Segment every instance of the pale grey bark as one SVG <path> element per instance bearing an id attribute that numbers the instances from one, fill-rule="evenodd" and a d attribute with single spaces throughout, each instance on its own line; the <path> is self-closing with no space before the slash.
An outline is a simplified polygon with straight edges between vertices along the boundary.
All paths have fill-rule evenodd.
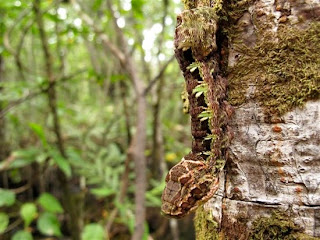
<path id="1" fill-rule="evenodd" d="M 230 150 L 231 156 L 225 172 L 220 174 L 220 187 L 214 198 L 205 204 L 204 209 L 209 211 L 219 226 L 223 228 L 223 220 L 228 219 L 229 223 L 239 223 L 239 217 L 246 219 L 245 224 L 249 231 L 252 227 L 252 223 L 261 216 L 271 216 L 272 211 L 280 211 L 285 213 L 299 226 L 303 229 L 302 231 L 310 236 L 319 237 L 320 233 L 320 135 L 320 100 L 308 101 L 303 108 L 297 108 L 279 117 L 270 118 L 266 119 L 263 107 L 251 98 L 257 87 L 253 83 L 247 90 L 246 103 L 235 108 L 235 112 L 231 125 L 235 135 Z M 280 24 L 286 24 L 294 28 L 305 29 L 311 21 L 320 21 L 320 0 L 290 1 L 257 0 L 253 3 L 239 20 L 236 27 L 242 31 L 229 45 L 229 56 L 228 61 L 229 67 L 236 65 L 240 53 L 235 50 L 234 45 L 240 41 L 251 47 L 256 44 L 258 24 L 270 22 L 270 26 L 266 31 L 277 31 Z M 284 18 L 283 10 L 288 11 Z"/>

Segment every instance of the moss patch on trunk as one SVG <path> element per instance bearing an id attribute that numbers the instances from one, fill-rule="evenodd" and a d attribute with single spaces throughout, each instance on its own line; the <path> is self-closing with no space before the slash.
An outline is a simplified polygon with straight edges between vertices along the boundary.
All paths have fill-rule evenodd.
<path id="1" fill-rule="evenodd" d="M 297 226 L 290 218 L 290 217 L 280 212 L 273 212 L 270 217 L 261 217 L 253 222 L 252 230 L 249 239 L 252 240 L 272 240 L 276 239 L 287 240 L 315 240 L 320 238 L 311 237 L 301 233 L 302 229 Z"/>
<path id="2" fill-rule="evenodd" d="M 307 100 L 318 99 L 320 95 L 320 23 L 313 23 L 306 29 L 302 30 L 291 27 L 293 26 L 280 25 L 277 34 L 268 32 L 262 35 L 258 40 L 254 48 L 250 48 L 243 46 L 238 46 L 238 50 L 244 54 L 235 66 L 229 71 L 229 102 L 236 107 L 248 101 L 247 92 L 250 85 L 256 87 L 252 96 L 250 96 L 253 101 L 258 101 L 265 109 L 267 113 L 280 115 L 291 110 L 297 106 L 301 107 Z"/>
<path id="3" fill-rule="evenodd" d="M 201 208 L 200 206 L 196 212 L 196 213 L 194 221 L 195 225 L 196 239 L 199 240 L 217 240 L 219 239 L 218 226 L 216 222 L 214 220 L 211 213 L 207 211 L 204 210 L 203 205 Z"/>

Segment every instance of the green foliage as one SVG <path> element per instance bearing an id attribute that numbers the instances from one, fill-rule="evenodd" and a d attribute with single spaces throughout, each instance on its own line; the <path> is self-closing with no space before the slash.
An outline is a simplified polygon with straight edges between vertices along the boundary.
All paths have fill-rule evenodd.
<path id="1" fill-rule="evenodd" d="M 13 152 L 12 155 L 14 157 L 14 161 L 9 164 L 9 166 L 6 166 L 10 169 L 15 169 L 22 168 L 31 164 L 36 161 L 41 161 L 42 153 L 41 149 L 33 147 L 28 147 L 30 148 L 18 150 Z M 0 166 L 4 166 L 4 162 L 2 162 L 1 164 L 0 162 Z"/>
<path id="2" fill-rule="evenodd" d="M 208 91 L 208 84 L 204 82 L 196 86 L 193 90 L 193 95 L 194 93 L 197 98 L 201 96 L 202 95 L 206 96 L 206 95 Z"/>
<path id="3" fill-rule="evenodd" d="M 21 206 L 20 210 L 20 214 L 22 218 L 24 221 L 24 226 L 27 227 L 28 227 L 33 220 L 37 217 L 37 209 L 35 204 L 33 203 L 25 203 Z"/>
<path id="4" fill-rule="evenodd" d="M 40 139 L 42 143 L 44 148 L 47 148 L 48 147 L 48 143 L 47 143 L 43 127 L 41 125 L 34 123 L 29 123 L 29 126 Z"/>
<path id="5" fill-rule="evenodd" d="M 13 192 L 0 189 L 0 207 L 13 220 L 24 222 L 20 225 L 6 231 L 5 238 L 26 239 L 41 238 L 45 235 L 58 237 L 62 235 L 59 221 L 70 217 L 68 212 L 52 194 L 59 196 L 64 194 L 60 188 L 59 177 L 56 173 L 58 167 L 69 180 L 67 184 L 72 193 L 71 197 L 83 222 L 104 222 L 109 220 L 109 214 L 114 208 L 118 208 L 120 213 L 114 221 L 114 225 L 120 225 L 126 234 L 134 229 L 134 170 L 130 162 L 129 184 L 127 192 L 121 205 L 118 200 L 130 138 L 136 131 L 135 126 L 136 96 L 128 75 L 115 57 L 106 49 L 94 28 L 88 25 L 70 2 L 60 1 L 40 1 L 42 17 L 48 42 L 48 48 L 53 64 L 52 68 L 56 98 L 53 106 L 49 106 L 48 89 L 50 85 L 47 70 L 46 60 L 41 43 L 41 37 L 32 7 L 35 2 L 30 0 L 22 1 L 0 1 L 0 53 L 5 65 L 4 74 L 0 81 L 0 115 L 4 114 L 7 155 L 0 158 L 0 168 L 8 169 L 5 175 L 9 183 L 9 189 L 22 188 L 32 182 L 32 188 L 19 193 L 17 202 Z M 148 2 L 143 0 L 113 2 L 116 15 L 127 24 L 122 29 L 126 42 L 130 42 L 128 49 L 130 55 L 135 62 L 137 74 L 146 85 L 157 75 L 172 54 L 172 38 L 174 30 L 175 9 L 179 5 L 172 2 L 162 1 Z M 164 134 L 165 150 L 164 154 L 171 153 L 178 159 L 187 152 L 189 143 L 178 139 L 186 139 L 190 129 L 184 126 L 189 120 L 180 114 L 179 88 L 174 87 L 181 84 L 183 80 L 175 60 L 163 74 L 160 120 Z M 95 21 L 96 26 L 108 35 L 110 41 L 118 47 L 120 41 L 116 35 L 109 8 L 104 0 L 82 1 L 83 11 Z M 156 207 L 160 206 L 160 199 L 163 183 L 158 180 L 151 183 L 152 173 L 148 175 L 147 207 Z M 148 143 L 152 138 L 154 124 L 152 120 L 154 113 L 148 110 L 147 123 Z M 82 231 L 84 235 L 93 233 L 99 239 L 99 225 L 91 225 Z M 55 118 L 57 116 L 63 149 L 59 146 Z M 156 98 L 147 95 L 148 106 L 154 106 Z M 141 43 L 152 41 L 152 49 L 146 49 Z M 146 150 L 150 159 L 152 154 L 151 143 Z M 149 231 L 147 222 L 144 239 L 148 239 Z M 63 232 L 69 239 L 70 231 L 67 226 Z M 174 76 L 174 81 L 166 82 L 168 75 Z M 3 45 L 4 33 L 8 44 Z M 93 205 L 96 211 L 87 211 Z M 54 107 L 57 115 L 53 116 L 52 107 Z M 157 81 L 151 92 L 159 86 Z M 8 228 L 3 220 L 3 230 Z M 150 57 L 150 61 L 145 61 L 145 56 Z M 167 15 L 163 16 L 165 6 Z M 79 208 L 84 210 L 81 216 Z M 170 133 L 175 129 L 175 134 Z M 125 110 L 124 101 L 127 105 Z"/>
<path id="6" fill-rule="evenodd" d="M 71 166 L 70 165 L 69 161 L 65 158 L 55 149 L 54 149 L 50 151 L 50 154 L 53 160 L 64 173 L 68 178 L 70 178 L 72 174 Z"/>
<path id="7" fill-rule="evenodd" d="M 200 69 L 200 62 L 194 62 L 190 64 L 187 68 L 190 72 L 194 72 L 196 69 Z"/>
<path id="8" fill-rule="evenodd" d="M 84 229 L 81 235 L 81 240 L 102 240 L 106 239 L 105 234 L 104 228 L 100 224 L 94 223 L 90 223 L 92 224 L 87 224 L 84 228 Z"/>
<path id="9" fill-rule="evenodd" d="M 63 213 L 64 211 L 59 201 L 52 195 L 48 193 L 42 193 L 39 198 L 38 201 L 38 202 L 43 209 L 51 213 Z"/>
<path id="10" fill-rule="evenodd" d="M 15 193 L 9 190 L 4 189 L 0 189 L 0 207 L 7 206 L 11 206 L 15 203 L 16 197 L 15 198 Z"/>
<path id="11" fill-rule="evenodd" d="M 212 118 L 213 114 L 212 110 L 205 110 L 201 112 L 198 116 L 199 119 L 200 117 L 200 121 L 204 121 L 209 120 Z"/>
<path id="12" fill-rule="evenodd" d="M 6 229 L 9 223 L 9 218 L 7 214 L 2 212 L 0 212 L 0 234 L 4 232 Z"/>
<path id="13" fill-rule="evenodd" d="M 62 234 L 60 230 L 60 224 L 55 214 L 47 212 L 43 212 L 39 217 L 37 221 L 37 227 L 40 232 L 45 235 L 50 236 L 55 236 L 59 237 L 63 235 Z"/>
<path id="14" fill-rule="evenodd" d="M 22 232 L 21 230 L 17 232 L 13 235 L 12 240 L 33 240 L 33 238 L 31 234 L 29 232 L 23 231 Z"/>

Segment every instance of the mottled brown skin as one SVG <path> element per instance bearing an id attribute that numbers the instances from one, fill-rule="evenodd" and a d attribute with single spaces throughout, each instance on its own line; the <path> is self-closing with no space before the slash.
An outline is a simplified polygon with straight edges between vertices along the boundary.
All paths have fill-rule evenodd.
<path id="1" fill-rule="evenodd" d="M 166 178 L 166 187 L 162 196 L 162 212 L 170 217 L 179 218 L 183 217 L 194 210 L 204 201 L 206 201 L 212 197 L 218 185 L 218 179 L 214 178 L 205 161 L 199 159 L 199 157 L 195 155 L 189 154 L 184 158 L 170 170 Z M 199 160 L 191 160 L 195 158 Z"/>

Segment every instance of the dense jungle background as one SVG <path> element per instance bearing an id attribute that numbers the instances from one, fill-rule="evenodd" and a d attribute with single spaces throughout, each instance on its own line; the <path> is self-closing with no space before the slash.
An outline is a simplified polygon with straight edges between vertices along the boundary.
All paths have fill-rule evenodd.
<path id="1" fill-rule="evenodd" d="M 176 14 L 182 10 L 180 0 L 22 0 L 0 0 L 0 239 L 26 240 L 37 239 L 78 239 L 89 240 L 112 239 L 139 239 L 136 234 L 142 229 L 137 222 L 144 224 L 143 239 L 194 239 L 192 217 L 179 221 L 166 219 L 160 214 L 161 194 L 167 169 L 179 161 L 190 149 L 189 117 L 183 114 L 181 95 L 184 81 L 173 55 L 173 40 Z"/>

